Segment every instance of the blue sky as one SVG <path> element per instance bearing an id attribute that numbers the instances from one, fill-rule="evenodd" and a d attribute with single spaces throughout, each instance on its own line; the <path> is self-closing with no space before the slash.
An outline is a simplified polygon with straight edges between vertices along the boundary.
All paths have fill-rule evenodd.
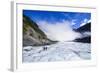
<path id="1" fill-rule="evenodd" d="M 58 12 L 52 11 L 43 11 L 29 10 L 23 10 L 23 14 L 29 17 L 34 21 L 36 22 L 41 21 L 45 21 L 51 24 L 57 23 L 58 22 L 62 22 L 64 20 L 68 21 L 72 24 L 69 24 L 73 27 L 72 28 L 76 29 L 80 27 L 81 24 L 86 23 L 90 20 L 91 20 L 91 13 L 86 13 L 72 12 L 60 12 L 56 11 Z"/>

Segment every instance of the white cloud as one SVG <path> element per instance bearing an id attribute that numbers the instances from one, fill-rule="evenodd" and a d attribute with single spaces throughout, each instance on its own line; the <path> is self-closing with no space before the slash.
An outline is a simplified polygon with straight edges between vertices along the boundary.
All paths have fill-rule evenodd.
<path id="1" fill-rule="evenodd" d="M 87 22 L 88 20 L 89 19 L 84 19 L 84 22 Z"/>
<path id="2" fill-rule="evenodd" d="M 91 36 L 91 32 L 84 32 L 83 35 L 83 37 Z"/>
<path id="3" fill-rule="evenodd" d="M 72 27 L 74 25 L 75 25 L 77 20 L 75 19 L 74 18 L 71 22 Z"/>
<path id="4" fill-rule="evenodd" d="M 44 31 L 48 38 L 52 39 L 53 40 L 63 41 L 67 41 L 74 40 L 76 38 L 81 37 L 81 34 L 74 31 L 73 30 L 71 26 L 70 27 L 71 23 L 68 21 L 63 20 L 63 22 L 58 22 L 54 24 L 49 23 L 45 21 L 39 21 L 38 24 L 42 31 Z"/>

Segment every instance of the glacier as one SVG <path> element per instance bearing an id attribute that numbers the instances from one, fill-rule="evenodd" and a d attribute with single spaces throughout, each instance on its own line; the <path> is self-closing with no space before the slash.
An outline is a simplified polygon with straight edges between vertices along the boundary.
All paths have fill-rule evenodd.
<path id="1" fill-rule="evenodd" d="M 68 61 L 83 60 L 90 60 L 91 58 L 91 44 L 89 43 L 73 42 L 68 42 L 68 41 L 66 42 L 59 42 L 55 44 L 42 46 L 29 46 L 23 47 L 22 52 L 22 62 L 26 62 L 24 63 L 29 62 L 47 62 L 62 61 Z M 45 50 L 44 47 L 47 47 Z"/>

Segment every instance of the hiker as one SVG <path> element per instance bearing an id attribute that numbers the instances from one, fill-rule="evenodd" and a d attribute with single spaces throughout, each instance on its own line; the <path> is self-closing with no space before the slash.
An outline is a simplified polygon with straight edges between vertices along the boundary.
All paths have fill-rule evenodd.
<path id="1" fill-rule="evenodd" d="M 47 47 L 45 46 L 44 45 L 43 50 L 47 50 Z"/>

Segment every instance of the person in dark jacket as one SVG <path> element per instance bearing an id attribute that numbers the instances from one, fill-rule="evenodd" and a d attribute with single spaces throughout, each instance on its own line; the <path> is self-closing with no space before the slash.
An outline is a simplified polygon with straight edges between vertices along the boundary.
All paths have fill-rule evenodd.
<path id="1" fill-rule="evenodd" d="M 47 47 L 45 46 L 44 45 L 43 50 L 47 50 Z"/>

